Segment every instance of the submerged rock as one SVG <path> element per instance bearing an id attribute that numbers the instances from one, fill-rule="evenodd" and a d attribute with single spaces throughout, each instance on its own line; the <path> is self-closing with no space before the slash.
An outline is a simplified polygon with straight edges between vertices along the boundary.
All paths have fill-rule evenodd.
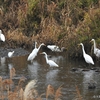
<path id="1" fill-rule="evenodd" d="M 88 89 L 95 89 L 96 88 L 96 84 L 97 84 L 94 80 L 90 80 L 90 82 L 88 84 Z"/>

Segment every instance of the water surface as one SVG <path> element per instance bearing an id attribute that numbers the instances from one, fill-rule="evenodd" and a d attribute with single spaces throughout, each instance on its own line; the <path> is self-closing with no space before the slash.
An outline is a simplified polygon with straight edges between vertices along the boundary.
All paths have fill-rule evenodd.
<path id="1" fill-rule="evenodd" d="M 89 100 L 100 99 L 100 77 L 100 72 L 96 70 L 99 69 L 99 65 L 98 64 L 94 66 L 89 65 L 89 67 L 84 61 L 80 60 L 69 60 L 65 52 L 63 55 L 62 53 L 58 54 L 49 52 L 47 52 L 48 56 L 48 58 L 56 62 L 59 66 L 59 68 L 54 68 L 56 67 L 50 68 L 46 63 L 46 61 L 43 55 L 38 54 L 38 56 L 32 61 L 34 62 L 28 62 L 27 60 L 28 54 L 17 56 L 15 56 L 11 58 L 5 57 L 1 57 L 0 70 L 0 77 L 1 75 L 4 79 L 9 77 L 9 67 L 14 67 L 16 71 L 16 75 L 14 78 L 15 80 L 19 80 L 22 76 L 26 77 L 26 85 L 30 80 L 37 79 L 37 83 L 38 89 L 39 94 L 45 93 L 46 92 L 46 88 L 50 83 L 56 90 L 61 84 L 62 86 L 62 100 L 74 100 L 74 99 L 76 96 L 76 90 L 75 86 L 78 86 L 80 93 L 82 96 L 84 100 Z M 95 89 L 88 89 L 88 83 L 92 80 L 93 80 L 97 83 Z M 97 69 L 92 69 L 95 67 Z"/>

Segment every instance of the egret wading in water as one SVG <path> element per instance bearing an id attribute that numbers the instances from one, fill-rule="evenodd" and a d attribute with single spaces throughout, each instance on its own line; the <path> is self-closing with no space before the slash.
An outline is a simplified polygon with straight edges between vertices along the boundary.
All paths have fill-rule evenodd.
<path id="1" fill-rule="evenodd" d="M 50 60 L 47 58 L 47 54 L 44 52 L 43 52 L 39 54 L 44 54 L 45 55 L 46 63 L 51 67 L 59 67 L 54 61 Z"/>
<path id="2" fill-rule="evenodd" d="M 94 39 L 93 39 L 89 42 L 93 42 L 94 44 L 94 54 L 97 55 L 95 56 L 99 58 L 100 56 L 100 48 L 99 50 L 96 46 L 96 43 Z"/>
<path id="3" fill-rule="evenodd" d="M 86 53 L 84 49 L 84 47 L 83 43 L 78 44 L 82 46 L 83 56 L 86 62 L 86 63 L 94 65 L 94 62 L 91 56 L 87 54 Z"/>
<path id="4" fill-rule="evenodd" d="M 13 50 L 12 52 L 8 52 L 8 56 L 9 58 L 13 56 L 14 52 Z"/>
<path id="5" fill-rule="evenodd" d="M 2 34 L 2 30 L 0 30 L 0 40 L 4 42 L 5 42 L 5 37 L 3 33 Z"/>
<path id="6" fill-rule="evenodd" d="M 35 42 L 35 47 L 28 57 L 27 60 L 28 61 L 32 61 L 37 55 L 37 54 L 39 51 L 41 47 L 41 46 L 45 45 L 44 46 L 46 45 L 44 43 L 40 44 L 41 45 L 37 48 L 36 46 L 37 42 Z"/>

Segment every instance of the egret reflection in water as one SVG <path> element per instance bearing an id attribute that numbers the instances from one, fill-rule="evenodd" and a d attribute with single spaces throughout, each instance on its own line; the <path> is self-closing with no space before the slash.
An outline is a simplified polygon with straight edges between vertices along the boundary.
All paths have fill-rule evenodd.
<path id="1" fill-rule="evenodd" d="M 1 57 L 0 61 L 1 60 L 0 69 L 0 73 L 1 75 L 4 71 L 6 74 L 6 63 L 5 65 L 6 61 L 6 58 L 5 57 Z"/>
<path id="2" fill-rule="evenodd" d="M 6 59 L 5 57 L 1 57 L 1 65 L 2 67 L 5 63 Z"/>
<path id="3" fill-rule="evenodd" d="M 33 80 L 34 78 L 37 79 L 38 79 L 38 74 L 39 76 L 38 69 L 40 68 L 40 64 L 36 61 L 32 61 L 34 62 L 30 64 L 28 64 L 28 71 L 30 75 L 30 76 Z"/>
<path id="4" fill-rule="evenodd" d="M 96 77 L 95 76 L 95 72 L 92 70 L 84 72 L 83 73 L 83 92 L 85 96 L 89 91 L 88 90 L 88 86 L 89 84 L 87 83 L 90 83 L 92 79 L 93 80 L 95 81 Z"/>
<path id="5" fill-rule="evenodd" d="M 55 57 L 57 56 L 52 56 L 51 58 L 53 61 L 58 62 L 65 59 L 64 58 L 63 56 L 59 56 Z"/>
<path id="6" fill-rule="evenodd" d="M 58 77 L 59 70 L 57 69 L 53 69 L 55 70 L 49 70 L 46 75 L 46 84 L 48 84 L 52 83 L 52 85 L 54 85 L 58 83 L 57 79 L 59 76 Z"/>
<path id="7" fill-rule="evenodd" d="M 13 68 L 13 64 L 9 63 L 8 65 L 9 69 Z"/>

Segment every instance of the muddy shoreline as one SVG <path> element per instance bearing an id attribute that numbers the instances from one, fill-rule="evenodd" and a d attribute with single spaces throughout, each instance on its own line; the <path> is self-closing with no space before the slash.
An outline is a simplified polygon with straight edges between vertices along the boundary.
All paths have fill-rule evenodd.
<path id="1" fill-rule="evenodd" d="M 20 47 L 14 49 L 12 48 L 7 48 L 1 47 L 0 50 L 0 57 L 8 57 L 8 52 L 15 51 L 13 55 L 13 57 L 18 56 L 22 56 L 30 54 L 28 53 L 30 52 L 22 48 L 18 48 Z"/>

